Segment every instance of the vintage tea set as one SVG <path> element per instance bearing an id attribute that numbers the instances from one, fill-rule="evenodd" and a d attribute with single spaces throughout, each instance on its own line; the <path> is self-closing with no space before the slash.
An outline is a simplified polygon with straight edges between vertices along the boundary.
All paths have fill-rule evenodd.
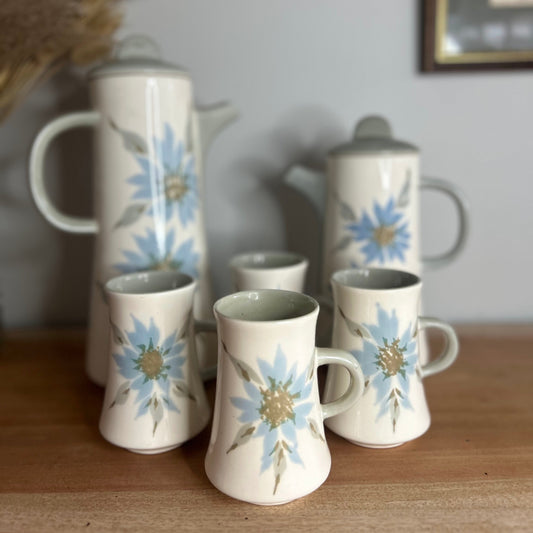
<path id="1" fill-rule="evenodd" d="M 236 292 L 213 302 L 209 278 L 203 209 L 203 159 L 214 136 L 237 116 L 230 104 L 195 110 L 190 76 L 182 69 L 160 59 L 157 45 L 145 36 L 125 38 L 113 59 L 88 74 L 93 110 L 68 114 L 49 122 L 36 137 L 30 157 L 31 191 L 38 207 L 48 221 L 64 231 L 96 234 L 86 368 L 91 381 L 106 387 L 99 429 L 108 442 L 142 454 L 167 452 L 195 436 L 207 426 L 212 415 L 203 383 L 216 375 L 216 393 L 210 441 L 205 461 L 206 475 L 219 490 L 235 498 L 264 506 L 286 503 L 314 491 L 326 480 L 332 464 L 323 425 L 354 444 L 374 448 L 394 447 L 421 436 L 431 425 L 424 393 L 423 379 L 450 366 L 457 356 L 458 342 L 452 327 L 438 320 L 419 316 L 422 268 L 441 266 L 454 259 L 464 246 L 468 228 L 467 205 L 460 190 L 443 180 L 419 178 L 419 150 L 413 145 L 395 140 L 386 119 L 370 116 L 358 123 L 353 140 L 329 152 L 326 176 L 295 166 L 284 176 L 285 183 L 307 195 L 324 222 L 321 294 L 331 286 L 333 296 L 317 298 L 333 317 L 331 348 L 316 348 L 315 341 L 319 303 L 303 292 L 308 259 L 292 252 L 252 252 L 234 257 L 229 265 Z M 43 169 L 49 143 L 64 130 L 83 126 L 94 128 L 95 192 L 95 219 L 83 219 L 65 215 L 55 208 L 45 191 Z M 419 187 L 446 192 L 456 204 L 460 227 L 455 245 L 441 256 L 419 259 Z M 423 328 L 440 328 L 447 341 L 442 354 L 430 361 Z M 330 364 L 325 384 L 324 403 L 320 402 L 316 367 Z"/>

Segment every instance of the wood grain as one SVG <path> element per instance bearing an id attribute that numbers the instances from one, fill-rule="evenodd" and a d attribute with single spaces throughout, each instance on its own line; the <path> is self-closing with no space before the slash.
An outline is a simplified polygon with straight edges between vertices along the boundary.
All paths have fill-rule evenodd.
<path id="1" fill-rule="evenodd" d="M 333 460 L 331 474 L 323 487 L 307 497 L 284 506 L 262 508 L 233 500 L 214 489 L 205 476 L 203 462 L 209 435 L 209 429 L 177 450 L 154 456 L 137 455 L 112 446 L 100 437 L 97 426 L 104 391 L 88 382 L 83 371 L 84 333 L 76 330 L 7 332 L 0 347 L 0 367 L 3 380 L 0 389 L 0 531 L 137 531 L 145 529 L 195 531 L 226 530 L 286 531 L 321 530 L 469 530 L 474 531 L 533 530 L 533 326 L 464 326 L 460 328 L 461 354 L 456 364 L 447 371 L 424 381 L 433 424 L 424 437 L 392 450 L 373 450 L 357 447 L 331 433 L 327 434 Z M 212 400 L 215 387 L 212 382 L 207 389 Z"/>

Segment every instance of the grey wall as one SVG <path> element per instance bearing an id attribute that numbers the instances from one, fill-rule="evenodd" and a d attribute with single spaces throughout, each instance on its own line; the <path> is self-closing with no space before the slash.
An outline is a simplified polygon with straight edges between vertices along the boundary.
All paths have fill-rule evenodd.
<path id="1" fill-rule="evenodd" d="M 391 121 L 396 137 L 416 143 L 422 150 L 422 174 L 447 178 L 460 185 L 470 200 L 472 231 L 466 251 L 453 265 L 424 275 L 426 313 L 454 321 L 533 321 L 533 202 L 533 71 L 425 75 L 418 73 L 418 3 L 414 0 L 383 0 L 377 3 L 360 0 L 254 0 L 170 0 L 129 1 L 121 35 L 139 31 L 157 38 L 167 59 L 190 70 L 199 105 L 229 99 L 240 109 L 241 119 L 222 134 L 212 147 L 206 167 L 208 236 L 216 294 L 230 291 L 226 262 L 233 253 L 252 248 L 290 248 L 308 254 L 315 266 L 320 255 L 315 236 L 319 226 L 307 202 L 281 185 L 280 177 L 288 165 L 297 162 L 323 169 L 326 150 L 350 137 L 355 121 L 370 113 L 384 114 Z M 88 107 L 82 72 L 61 73 L 34 92 L 0 128 L 0 270 L 4 326 L 80 323 L 86 319 L 92 238 L 66 235 L 50 227 L 35 209 L 27 185 L 26 161 L 32 139 L 46 121 L 63 112 Z M 91 172 L 89 132 L 79 131 L 59 141 L 49 157 L 49 187 L 60 206 L 70 213 L 90 214 Z M 429 254 L 450 245 L 455 231 L 452 206 L 435 194 L 423 195 L 423 249 Z M 316 266 L 310 271 L 309 290 L 315 289 Z"/>

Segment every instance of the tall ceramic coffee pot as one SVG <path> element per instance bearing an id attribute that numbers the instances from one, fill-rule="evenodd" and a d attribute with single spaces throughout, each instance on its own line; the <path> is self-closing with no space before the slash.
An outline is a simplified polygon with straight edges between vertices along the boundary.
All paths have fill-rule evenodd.
<path id="1" fill-rule="evenodd" d="M 363 119 L 357 124 L 353 141 L 335 148 L 329 153 L 326 176 L 300 167 L 292 167 L 285 176 L 285 182 L 307 196 L 324 220 L 322 256 L 321 289 L 327 290 L 331 274 L 340 269 L 364 266 L 393 268 L 419 274 L 422 268 L 443 266 L 453 260 L 463 248 L 467 237 L 468 223 L 466 203 L 459 189 L 445 180 L 419 177 L 419 149 L 414 145 L 393 139 L 389 124 L 384 118 L 371 116 Z M 450 196 L 457 208 L 459 227 L 455 243 L 448 251 L 433 257 L 420 257 L 419 188 L 435 189 Z"/>
<path id="2" fill-rule="evenodd" d="M 191 79 L 187 72 L 159 59 L 158 46 L 145 36 L 131 36 L 120 44 L 115 58 L 92 71 L 88 76 L 93 110 L 73 113 L 55 119 L 43 128 L 33 144 L 30 161 L 31 190 L 38 208 L 51 224 L 67 232 L 96 235 L 95 245 L 86 371 L 92 380 L 101 385 L 105 385 L 107 370 L 107 347 L 109 340 L 109 320 L 103 286 L 108 279 L 119 274 L 144 270 L 181 270 L 197 279 L 199 288 L 195 296 L 194 313 L 197 319 L 211 316 L 212 298 L 210 285 L 203 210 L 203 164 L 206 151 L 216 133 L 237 116 L 234 108 L 226 104 L 201 111 L 194 110 Z M 69 129 L 88 125 L 94 129 L 94 170 L 95 174 L 94 219 L 84 219 L 68 216 L 58 211 L 50 200 L 44 186 L 44 159 L 50 142 L 59 134 Z M 207 337 L 199 340 L 199 357 L 204 368 L 216 362 L 216 343 Z"/>

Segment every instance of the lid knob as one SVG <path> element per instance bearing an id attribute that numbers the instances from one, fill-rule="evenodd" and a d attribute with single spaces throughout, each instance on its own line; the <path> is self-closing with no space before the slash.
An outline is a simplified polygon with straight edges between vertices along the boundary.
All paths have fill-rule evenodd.
<path id="1" fill-rule="evenodd" d="M 368 116 L 360 120 L 356 125 L 354 133 L 354 140 L 365 138 L 375 138 L 392 139 L 392 130 L 390 125 L 386 119 L 377 115 L 371 115 L 373 116 Z"/>
<path id="2" fill-rule="evenodd" d="M 161 54 L 160 49 L 157 43 L 149 37 L 145 35 L 138 34 L 126 37 L 117 45 L 114 56 L 119 59 L 140 59 L 144 58 L 149 59 L 161 59 Z"/>

